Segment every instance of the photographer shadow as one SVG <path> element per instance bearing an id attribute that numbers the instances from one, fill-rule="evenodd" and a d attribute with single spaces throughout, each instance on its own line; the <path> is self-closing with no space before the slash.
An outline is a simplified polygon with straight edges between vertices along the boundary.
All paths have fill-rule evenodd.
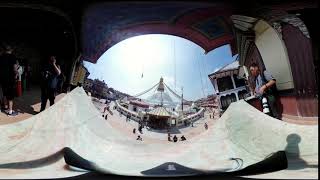
<path id="1" fill-rule="evenodd" d="M 318 164 L 308 164 L 305 160 L 301 158 L 300 153 L 299 144 L 301 141 L 301 137 L 297 134 L 291 134 L 286 137 L 287 144 L 285 151 L 287 156 L 288 162 L 288 166 L 287 170 L 298 170 L 308 168 L 318 168 Z"/>

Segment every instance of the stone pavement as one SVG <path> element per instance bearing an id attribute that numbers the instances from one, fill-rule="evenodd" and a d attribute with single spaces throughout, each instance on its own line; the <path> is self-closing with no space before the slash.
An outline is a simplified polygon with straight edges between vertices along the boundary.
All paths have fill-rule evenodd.
<path id="1" fill-rule="evenodd" d="M 13 109 L 19 113 L 18 115 L 14 117 L 10 117 L 5 114 L 5 112 L 0 112 L 0 125 L 14 123 L 25 120 L 31 117 L 36 114 L 40 111 L 41 99 L 41 92 L 39 87 L 32 87 L 30 91 L 25 91 L 22 96 L 14 98 L 14 104 Z M 65 94 L 60 94 L 56 96 L 55 102 L 59 101 Z M 49 101 L 47 103 L 47 107 L 45 108 L 49 108 Z"/>
<path id="2" fill-rule="evenodd" d="M 143 138 L 165 141 L 169 141 L 167 139 L 167 131 L 165 130 L 160 131 L 158 130 L 150 130 L 146 128 L 143 128 L 142 133 L 144 134 L 140 134 L 138 130 L 138 124 L 135 120 L 126 121 L 126 116 L 120 116 L 120 114 L 117 110 L 113 110 L 114 103 L 112 102 L 110 105 L 110 109 L 113 113 L 112 114 L 108 113 L 108 119 L 105 121 L 108 123 L 113 127 L 119 129 L 117 130 L 121 131 L 127 135 L 133 136 L 133 138 L 138 136 L 139 135 Z M 207 123 L 209 128 L 214 125 L 215 121 L 219 120 L 218 119 L 216 114 L 214 119 L 210 119 L 209 114 L 209 112 L 206 112 L 204 117 L 194 122 L 194 127 L 190 126 L 192 125 L 187 126 L 183 126 L 178 128 L 176 128 L 169 133 L 173 136 L 171 138 L 175 135 L 177 135 L 178 139 L 183 135 L 185 136 L 187 140 L 194 138 L 194 137 L 203 133 L 207 131 L 204 127 L 204 124 Z M 106 105 L 105 104 L 93 101 L 93 103 L 102 114 L 103 110 Z M 133 134 L 133 129 L 136 128 L 136 132 L 137 133 Z M 172 143 L 174 142 L 170 142 L 168 143 Z"/>
<path id="3" fill-rule="evenodd" d="M 82 88 L 76 88 L 65 96 L 53 106 L 27 120 L 8 124 L 0 125 L 0 178 L 10 179 L 45 178 L 54 178 L 75 176 L 86 172 L 69 169 L 63 159 L 50 159 L 51 156 L 65 147 L 69 147 L 83 158 L 93 162 L 95 167 L 106 173 L 135 176 L 179 176 L 192 175 L 206 171 L 224 172 L 238 170 L 261 161 L 274 152 L 284 150 L 293 156 L 289 156 L 288 169 L 272 173 L 254 176 L 256 178 L 299 179 L 312 178 L 318 178 L 318 126 L 305 126 L 287 123 L 265 115 L 243 101 L 232 103 L 220 119 L 208 120 L 210 129 L 206 130 L 200 125 L 194 128 L 188 127 L 191 134 L 192 130 L 196 135 L 192 136 L 182 129 L 188 141 L 180 141 L 176 143 L 168 142 L 166 134 L 157 134 L 147 132 L 142 141 L 135 141 L 137 135 L 132 133 L 132 128 L 137 126 L 132 122 L 126 124 L 125 119 L 116 117 L 116 112 L 106 120 L 93 104 L 91 98 L 86 95 Z M 167 173 L 168 166 L 172 169 L 182 167 L 196 169 L 196 172 L 184 171 L 171 171 Z M 229 158 L 240 158 L 244 161 L 241 167 Z M 163 168 L 163 164 L 165 169 L 158 169 L 157 167 Z M 147 172 L 152 174 L 143 174 Z"/>

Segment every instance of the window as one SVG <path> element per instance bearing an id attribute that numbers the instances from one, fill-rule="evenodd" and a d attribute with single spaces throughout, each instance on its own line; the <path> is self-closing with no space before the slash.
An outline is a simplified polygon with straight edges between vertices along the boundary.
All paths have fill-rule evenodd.
<path id="1" fill-rule="evenodd" d="M 233 75 L 236 87 L 237 88 L 243 86 L 247 85 L 246 84 L 244 79 L 242 78 L 239 79 L 237 75 Z"/>
<path id="2" fill-rule="evenodd" d="M 245 90 L 240 91 L 238 92 L 238 96 L 239 100 L 242 99 L 246 98 L 247 94 L 247 91 Z"/>
<path id="3" fill-rule="evenodd" d="M 225 76 L 227 77 L 218 78 L 217 81 L 218 88 L 220 92 L 222 92 L 228 90 L 233 89 L 233 85 L 232 81 L 231 76 Z"/>

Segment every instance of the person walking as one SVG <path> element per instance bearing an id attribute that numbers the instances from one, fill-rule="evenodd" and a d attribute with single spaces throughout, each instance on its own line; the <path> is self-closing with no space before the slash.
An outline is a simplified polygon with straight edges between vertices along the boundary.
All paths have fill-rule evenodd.
<path id="1" fill-rule="evenodd" d="M 206 130 L 208 130 L 208 126 L 206 122 L 204 125 L 204 126 Z"/>
<path id="2" fill-rule="evenodd" d="M 41 73 L 42 77 L 41 84 L 41 107 L 40 112 L 44 110 L 45 110 L 48 99 L 49 99 L 50 103 L 50 105 L 51 107 L 54 103 L 56 93 L 57 81 L 58 81 L 57 78 L 61 73 L 61 71 L 59 65 L 56 64 L 56 57 L 51 55 L 47 62 L 44 66 Z"/>
<path id="3" fill-rule="evenodd" d="M 136 128 L 133 129 L 133 134 L 137 133 L 136 132 Z"/>
<path id="4" fill-rule="evenodd" d="M 104 115 L 107 110 L 107 105 L 104 107 L 103 113 Z"/>

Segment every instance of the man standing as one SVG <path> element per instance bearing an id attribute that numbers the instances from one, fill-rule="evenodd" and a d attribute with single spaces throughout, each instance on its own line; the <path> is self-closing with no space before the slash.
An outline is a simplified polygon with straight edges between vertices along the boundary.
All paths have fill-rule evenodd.
<path id="1" fill-rule="evenodd" d="M 56 78 L 58 79 L 57 86 L 57 92 L 59 93 L 63 93 L 63 86 L 65 82 L 66 78 L 64 74 L 65 73 L 60 72 L 62 73 Z M 79 83 L 78 86 L 81 87 L 81 83 Z"/>
<path id="2" fill-rule="evenodd" d="M 181 136 L 181 141 L 185 141 L 186 139 L 184 135 Z"/>
<path id="3" fill-rule="evenodd" d="M 17 76 L 18 75 L 16 62 L 17 58 L 12 54 L 13 50 L 12 46 L 6 45 L 4 48 L 4 53 L 0 58 L 0 82 L 2 86 L 4 107 L 3 108 L 6 112 L 8 116 L 13 117 L 11 116 L 15 116 L 19 113 L 13 111 L 13 101 L 15 94 L 15 88 Z"/>
<path id="4" fill-rule="evenodd" d="M 259 97 L 259 98 L 266 97 L 268 101 L 268 104 L 271 110 L 271 115 L 275 118 L 279 118 L 276 107 L 276 99 L 275 97 L 277 89 L 276 88 L 276 79 L 267 71 L 261 72 L 258 65 L 256 63 L 252 63 L 250 66 L 250 72 L 253 77 L 253 79 L 255 83 L 254 91 L 253 94 Z"/>
<path id="5" fill-rule="evenodd" d="M 51 56 L 48 61 L 47 64 L 44 65 L 42 73 L 41 93 L 41 108 L 40 112 L 44 110 L 45 110 L 47 101 L 49 98 L 50 104 L 51 107 L 54 103 L 57 84 L 58 79 L 57 78 L 61 73 L 60 67 L 56 64 L 56 60 L 55 56 Z"/>
<path id="6" fill-rule="evenodd" d="M 104 108 L 103 113 L 104 115 L 107 110 L 107 106 L 109 105 L 106 105 Z"/>
<path id="7" fill-rule="evenodd" d="M 143 135 L 142 129 L 142 125 L 139 125 L 138 129 L 141 135 L 142 133 Z"/>

